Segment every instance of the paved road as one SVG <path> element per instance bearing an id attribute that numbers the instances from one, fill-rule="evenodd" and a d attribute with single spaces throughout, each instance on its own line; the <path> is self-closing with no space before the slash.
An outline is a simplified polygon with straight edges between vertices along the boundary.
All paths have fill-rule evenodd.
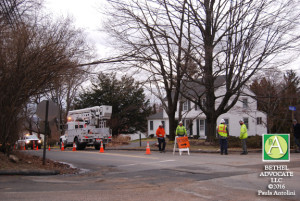
<path id="1" fill-rule="evenodd" d="M 52 150 L 47 153 L 47 158 L 54 160 L 70 163 L 79 168 L 83 169 L 86 172 L 78 175 L 36 176 L 4 176 L 0 177 L 0 190 L 1 200 L 144 200 L 257 200 L 299 200 L 300 192 L 299 180 L 300 178 L 300 154 L 291 154 L 291 163 L 284 163 L 294 175 L 293 177 L 285 177 L 281 184 L 285 184 L 285 189 L 294 190 L 297 196 L 258 196 L 258 190 L 266 191 L 271 178 L 259 176 L 266 164 L 261 161 L 261 154 L 256 153 L 252 153 L 246 156 L 235 154 L 228 155 L 193 153 L 189 156 L 185 154 L 179 157 L 178 152 L 174 155 L 170 152 L 165 153 L 151 152 L 151 155 L 145 155 L 145 152 L 139 151 L 124 151 L 108 150 L 103 154 L 93 150 L 81 151 L 74 152 L 70 151 L 63 152 L 56 150 Z M 42 155 L 42 151 L 27 151 L 33 154 Z"/>

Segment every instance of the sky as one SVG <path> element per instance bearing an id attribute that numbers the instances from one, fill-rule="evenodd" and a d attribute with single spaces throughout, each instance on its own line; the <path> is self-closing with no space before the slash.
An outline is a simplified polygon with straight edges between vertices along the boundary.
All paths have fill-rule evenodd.
<path id="1" fill-rule="evenodd" d="M 44 0 L 44 6 L 47 12 L 53 13 L 54 17 L 64 16 L 65 17 L 69 16 L 73 18 L 75 25 L 79 28 L 83 29 L 87 36 L 87 40 L 89 44 L 95 46 L 97 54 L 99 58 L 104 57 L 109 55 L 109 51 L 106 44 L 107 38 L 104 37 L 103 33 L 98 30 L 101 28 L 103 16 L 101 14 L 99 10 L 106 2 L 105 0 Z M 283 70 L 294 69 L 300 76 L 300 58 L 283 68 Z"/>
<path id="2" fill-rule="evenodd" d="M 105 55 L 105 40 L 102 33 L 99 31 L 101 27 L 103 17 L 102 16 L 99 10 L 106 0 L 44 0 L 44 7 L 47 12 L 53 14 L 54 18 L 63 16 L 64 17 L 71 17 L 74 21 L 75 26 L 83 30 L 87 36 L 87 40 L 90 45 L 94 45 L 97 49 L 97 53 L 100 57 Z"/>

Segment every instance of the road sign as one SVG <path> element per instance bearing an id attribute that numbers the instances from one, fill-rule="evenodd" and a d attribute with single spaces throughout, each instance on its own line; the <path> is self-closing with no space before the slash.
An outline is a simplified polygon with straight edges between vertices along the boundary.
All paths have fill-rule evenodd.
<path id="1" fill-rule="evenodd" d="M 53 101 L 49 100 L 48 115 L 48 120 L 51 120 L 56 118 L 56 116 L 57 118 L 59 113 L 59 109 L 58 107 Z M 46 112 L 46 108 L 47 100 L 43 100 L 45 101 L 40 102 L 37 107 L 36 113 L 39 118 L 43 121 L 45 121 Z"/>
<path id="2" fill-rule="evenodd" d="M 289 110 L 294 111 L 296 111 L 296 107 L 294 106 L 289 106 Z"/>

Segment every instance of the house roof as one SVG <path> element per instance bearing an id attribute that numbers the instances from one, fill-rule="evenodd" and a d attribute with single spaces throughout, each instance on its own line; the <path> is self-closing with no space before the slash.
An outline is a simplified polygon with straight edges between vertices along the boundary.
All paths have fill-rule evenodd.
<path id="1" fill-rule="evenodd" d="M 181 90 L 185 95 L 190 97 L 193 98 L 200 96 L 206 97 L 205 96 L 205 87 L 203 83 L 203 79 L 199 79 L 191 81 L 187 80 L 183 80 L 182 84 L 181 85 Z M 226 79 L 225 75 L 217 76 L 214 82 L 214 86 L 215 90 L 225 84 Z M 167 101 L 167 99 L 165 96 L 164 101 Z M 174 92 L 172 92 L 172 97 L 174 96 Z"/>
<path id="2" fill-rule="evenodd" d="M 150 116 L 147 118 L 148 120 L 157 119 L 163 119 L 163 111 L 159 112 Z"/>

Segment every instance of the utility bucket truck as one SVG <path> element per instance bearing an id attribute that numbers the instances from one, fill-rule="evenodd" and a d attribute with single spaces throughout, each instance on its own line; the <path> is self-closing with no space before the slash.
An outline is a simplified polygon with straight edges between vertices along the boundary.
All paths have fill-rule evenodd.
<path id="1" fill-rule="evenodd" d="M 111 141 L 111 130 L 106 126 L 106 121 L 111 118 L 112 110 L 112 106 L 103 105 L 101 106 L 96 106 L 77 110 L 69 111 L 68 116 L 67 129 L 64 135 L 60 137 L 61 146 L 63 141 L 64 147 L 71 146 L 75 143 L 78 150 L 86 149 L 86 146 L 94 146 L 96 150 L 100 149 L 101 142 L 103 142 L 104 149 L 106 144 Z"/>

